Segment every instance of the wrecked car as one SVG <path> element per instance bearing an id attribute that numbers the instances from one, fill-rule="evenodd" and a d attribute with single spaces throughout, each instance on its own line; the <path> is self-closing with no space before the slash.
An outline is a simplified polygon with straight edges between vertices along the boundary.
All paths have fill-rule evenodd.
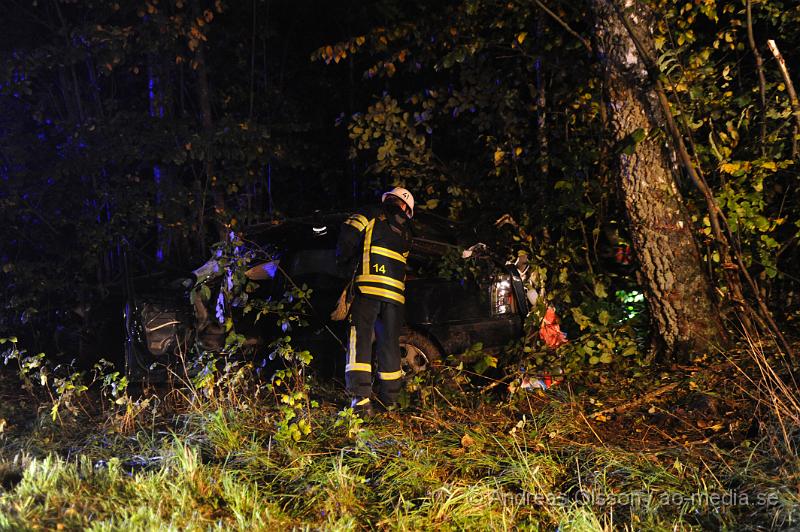
<path id="1" fill-rule="evenodd" d="M 479 342 L 486 351 L 498 350 L 522 335 L 524 319 L 528 312 L 528 298 L 517 268 L 499 262 L 488 255 L 472 259 L 487 262 L 486 273 L 473 279 L 446 277 L 439 272 L 444 256 L 456 254 L 467 244 L 475 241 L 474 231 L 439 217 L 421 212 L 412 222 L 413 242 L 407 266 L 405 324 L 401 334 L 402 369 L 407 374 L 420 373 L 447 354 L 462 353 Z M 224 274 L 213 259 L 187 276 L 152 294 L 131 294 L 125 306 L 126 368 L 131 377 L 153 377 L 154 367 L 172 364 L 194 346 L 207 351 L 220 351 L 225 343 L 227 316 L 233 316 L 237 331 L 247 336 L 246 346 L 260 346 L 284 332 L 271 326 L 264 320 L 254 323 L 237 311 L 235 302 L 225 304 L 220 295 Z M 306 285 L 311 288 L 308 325 L 291 331 L 293 343 L 314 353 L 315 362 L 338 374 L 343 371 L 346 322 L 334 322 L 328 317 L 348 279 L 336 266 L 335 252 L 338 233 L 346 214 L 331 214 L 288 220 L 278 225 L 264 224 L 247 228 L 244 241 L 269 252 L 267 259 L 248 264 L 247 277 L 259 285 L 255 297 L 278 298 L 292 286 Z M 206 302 L 188 298 L 188 291 L 199 283 L 207 283 L 212 297 Z"/>

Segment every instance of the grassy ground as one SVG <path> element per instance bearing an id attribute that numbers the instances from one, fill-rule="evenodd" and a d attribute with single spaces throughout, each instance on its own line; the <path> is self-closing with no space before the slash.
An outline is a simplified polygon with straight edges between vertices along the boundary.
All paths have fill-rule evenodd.
<path id="1" fill-rule="evenodd" d="M 781 529 L 797 525 L 800 517 L 800 463 L 794 450 L 795 429 L 770 431 L 777 421 L 753 410 L 753 401 L 739 399 L 743 381 L 717 368 L 677 368 L 659 382 L 615 381 L 573 396 L 569 384 L 547 392 L 507 394 L 504 384 L 491 390 L 453 385 L 452 374 L 437 375 L 412 396 L 409 409 L 364 421 L 341 413 L 333 392 L 319 392 L 320 406 L 311 410 L 311 432 L 297 441 L 275 432 L 281 418 L 274 399 L 251 383 L 209 394 L 183 389 L 161 390 L 140 410 L 99 411 L 100 396 L 86 401 L 78 415 L 51 422 L 46 404 L 41 411 L 9 381 L 0 392 L 0 418 L 6 421 L 0 441 L 0 530 L 177 530 L 380 529 L 671 530 L 694 529 Z M 646 389 L 666 391 L 639 402 Z"/>

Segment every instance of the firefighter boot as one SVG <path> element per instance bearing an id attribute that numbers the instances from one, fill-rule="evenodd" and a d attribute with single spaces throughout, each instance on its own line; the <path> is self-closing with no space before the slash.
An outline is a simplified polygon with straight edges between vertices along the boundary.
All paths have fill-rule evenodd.
<path id="1" fill-rule="evenodd" d="M 358 415 L 363 418 L 368 418 L 374 416 L 374 410 L 370 398 L 354 397 L 351 401 L 351 407 L 354 413 Z"/>

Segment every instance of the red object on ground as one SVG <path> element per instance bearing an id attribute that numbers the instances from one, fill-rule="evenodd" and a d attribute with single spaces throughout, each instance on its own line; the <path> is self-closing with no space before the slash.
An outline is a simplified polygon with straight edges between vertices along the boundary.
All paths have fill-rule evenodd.
<path id="1" fill-rule="evenodd" d="M 615 259 L 617 263 L 624 265 L 630 265 L 632 260 L 632 254 L 630 245 L 626 244 L 622 245 L 622 244 L 617 246 L 615 253 Z"/>
<path id="2" fill-rule="evenodd" d="M 559 319 L 555 312 L 554 307 L 548 307 L 546 311 L 540 327 L 539 335 L 540 337 L 548 348 L 555 349 L 560 346 L 567 343 L 566 334 L 560 330 Z"/>

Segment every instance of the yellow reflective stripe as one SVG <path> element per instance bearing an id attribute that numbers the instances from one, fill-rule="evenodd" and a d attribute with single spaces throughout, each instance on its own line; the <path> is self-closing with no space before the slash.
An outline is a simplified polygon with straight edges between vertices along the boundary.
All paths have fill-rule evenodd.
<path id="1" fill-rule="evenodd" d="M 378 372 L 378 375 L 381 380 L 397 380 L 402 378 L 403 374 L 402 370 L 391 372 Z"/>
<path id="2" fill-rule="evenodd" d="M 357 220 L 351 219 L 345 220 L 345 224 L 349 225 L 353 227 L 361 233 L 364 229 L 366 227 Z"/>
<path id="3" fill-rule="evenodd" d="M 372 234 L 374 226 L 375 220 L 373 219 L 369 221 L 366 227 L 366 233 L 364 239 L 364 245 L 362 261 L 363 267 L 363 274 L 368 275 L 370 272 L 370 253 Z"/>
<path id="4" fill-rule="evenodd" d="M 345 370 L 346 372 L 355 371 L 367 372 L 371 372 L 371 364 L 367 363 L 357 363 L 347 364 Z"/>
<path id="5" fill-rule="evenodd" d="M 385 284 L 399 289 L 404 290 L 405 286 L 404 282 L 402 282 L 387 276 L 375 275 L 372 274 L 368 275 L 360 275 L 356 277 L 355 282 L 371 282 Z"/>
<path id="6" fill-rule="evenodd" d="M 373 246 L 370 252 L 380 255 L 388 257 L 401 262 L 405 264 L 407 259 L 401 254 L 389 249 L 377 246 Z"/>
<path id="7" fill-rule="evenodd" d="M 351 325 L 350 332 L 350 337 L 348 357 L 348 365 L 356 363 L 356 327 Z"/>
<path id="8" fill-rule="evenodd" d="M 370 398 L 364 398 L 356 402 L 356 406 L 362 406 L 368 403 L 370 403 Z"/>
<path id="9" fill-rule="evenodd" d="M 403 304 L 405 303 L 405 297 L 402 295 L 392 291 L 374 287 L 366 286 L 358 286 L 358 288 L 361 293 L 389 298 Z"/>
<path id="10" fill-rule="evenodd" d="M 350 216 L 350 219 L 354 219 L 361 223 L 365 228 L 368 223 L 368 219 L 364 216 L 356 213 Z"/>

